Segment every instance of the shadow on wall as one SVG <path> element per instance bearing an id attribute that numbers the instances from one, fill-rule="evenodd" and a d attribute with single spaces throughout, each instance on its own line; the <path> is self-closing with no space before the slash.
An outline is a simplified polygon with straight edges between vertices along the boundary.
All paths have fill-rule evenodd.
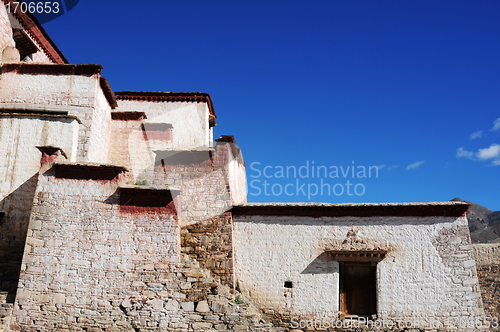
<path id="1" fill-rule="evenodd" d="M 306 267 L 300 274 L 328 274 L 338 272 L 338 268 L 335 268 L 335 262 L 330 256 L 327 252 L 323 252 Z"/>
<path id="2" fill-rule="evenodd" d="M 6 197 L 0 203 L 0 211 L 4 214 L 0 221 L 0 292 L 4 293 L 8 291 L 7 302 L 13 303 L 15 299 L 24 249 L 28 226 L 31 212 L 33 204 L 33 200 L 38 181 L 38 172 L 27 181 Z"/>

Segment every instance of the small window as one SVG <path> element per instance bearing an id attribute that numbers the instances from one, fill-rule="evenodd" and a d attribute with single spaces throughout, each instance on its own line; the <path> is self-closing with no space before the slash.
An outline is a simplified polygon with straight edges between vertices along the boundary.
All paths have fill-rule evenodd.
<path id="1" fill-rule="evenodd" d="M 4 212 L 0 212 L 0 225 L 2 225 L 5 218 L 5 214 Z"/>
<path id="2" fill-rule="evenodd" d="M 284 288 L 293 288 L 293 283 L 290 281 L 285 281 L 284 284 Z"/>

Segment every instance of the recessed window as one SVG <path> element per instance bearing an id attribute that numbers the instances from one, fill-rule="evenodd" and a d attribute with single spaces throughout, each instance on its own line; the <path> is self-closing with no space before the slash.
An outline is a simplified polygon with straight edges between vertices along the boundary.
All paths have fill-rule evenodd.
<path id="1" fill-rule="evenodd" d="M 4 218 L 5 218 L 5 214 L 4 212 L 0 212 L 0 225 L 3 224 Z"/>
<path id="2" fill-rule="evenodd" d="M 293 288 L 293 283 L 290 281 L 285 281 L 284 284 L 284 288 Z"/>

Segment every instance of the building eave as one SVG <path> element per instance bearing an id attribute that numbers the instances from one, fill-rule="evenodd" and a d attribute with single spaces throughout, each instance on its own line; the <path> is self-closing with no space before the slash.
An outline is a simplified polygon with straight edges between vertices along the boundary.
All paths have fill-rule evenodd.
<path id="1" fill-rule="evenodd" d="M 100 64 L 56 64 L 34 63 L 6 63 L 1 66 L 1 73 L 8 73 L 12 72 L 20 74 L 43 75 L 74 75 L 91 76 L 96 74 L 100 75 L 103 68 Z"/>
<path id="2" fill-rule="evenodd" d="M 230 211 L 235 215 L 256 215 L 299 216 L 322 217 L 333 217 L 352 216 L 361 217 L 384 216 L 405 216 L 428 217 L 434 216 L 455 217 L 463 216 L 469 209 L 471 205 L 463 202 L 424 202 L 422 203 L 352 203 L 340 204 L 318 203 L 248 203 L 234 206 Z"/>
<path id="3" fill-rule="evenodd" d="M 42 26 L 34 16 L 28 10 L 25 14 L 21 10 L 21 6 L 17 6 L 11 5 L 11 14 L 22 26 L 29 35 L 34 40 L 38 43 L 48 57 L 52 61 L 56 64 L 68 64 L 69 62 L 62 53 L 54 42 L 49 36 Z M 18 1 L 12 0 L 3 0 L 4 4 L 17 2 Z"/>
<path id="4" fill-rule="evenodd" d="M 198 92 L 153 92 L 131 91 L 116 91 L 115 94 L 117 100 L 132 101 L 161 102 L 187 102 L 206 103 L 208 107 L 210 116 L 213 118 L 214 125 L 216 116 L 210 94 L 206 93 Z"/>

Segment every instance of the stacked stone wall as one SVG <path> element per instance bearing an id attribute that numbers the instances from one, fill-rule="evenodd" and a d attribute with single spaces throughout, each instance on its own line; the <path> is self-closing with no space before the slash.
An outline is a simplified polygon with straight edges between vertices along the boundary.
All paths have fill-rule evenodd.
<path id="1" fill-rule="evenodd" d="M 467 224 L 457 222 L 453 227 L 442 227 L 432 241 L 432 245 L 436 250 L 439 256 L 441 262 L 447 269 L 451 282 L 445 289 L 443 298 L 449 302 L 456 301 L 458 305 L 452 305 L 447 304 L 446 307 L 450 307 L 450 316 L 459 316 L 466 313 L 470 316 L 480 316 L 484 315 L 483 307 L 473 248 L 470 236 L 470 232 Z"/>
<path id="2" fill-rule="evenodd" d="M 110 135 L 111 139 L 111 144 L 109 149 L 108 158 L 108 163 L 123 165 L 129 169 L 128 175 L 133 183 L 147 181 L 143 183 L 153 184 L 154 155 L 148 143 L 144 138 L 141 120 L 116 119 L 111 121 L 110 127 L 111 131 Z"/>
<path id="3" fill-rule="evenodd" d="M 147 212 L 147 207 L 141 206 L 134 210 L 134 206 L 120 207 L 121 188 L 128 190 L 152 190 L 147 188 L 123 186 L 126 177 L 119 175 L 112 180 L 79 180 L 79 165 L 65 166 L 64 178 L 54 176 L 60 173 L 52 168 L 40 174 L 26 240 L 17 296 L 12 317 L 1 324 L 10 326 L 10 330 L 35 331 L 138 331 L 142 332 L 165 331 L 198 331 L 217 330 L 268 331 L 270 326 L 260 319 L 260 313 L 248 304 L 236 299 L 231 288 L 219 284 L 222 279 L 218 269 L 207 269 L 209 256 L 198 255 L 194 257 L 179 254 L 180 239 L 178 216 L 173 214 Z M 208 249 L 216 262 L 225 262 L 222 258 L 215 258 L 217 244 L 226 256 L 231 255 L 231 221 L 228 213 L 197 227 L 190 227 L 191 235 L 199 231 L 211 237 Z M 75 169 L 74 178 L 68 177 L 69 169 Z M 3 312 L 0 307 L 0 319 Z"/>
<path id="4" fill-rule="evenodd" d="M 194 151 L 166 151 L 158 152 L 156 156 L 154 184 L 160 186 L 170 186 L 179 188 L 182 192 L 182 225 L 188 225 L 203 221 L 222 214 L 230 209 L 231 205 L 231 199 L 228 178 L 228 158 L 227 160 L 228 147 L 222 147 L 214 150 Z"/>
<path id="5" fill-rule="evenodd" d="M 478 273 L 484 308 L 486 316 L 495 317 L 499 323 L 500 321 L 500 264 L 496 264 L 492 265 L 478 266 L 477 271 Z"/>
<path id="6" fill-rule="evenodd" d="M 478 277 L 479 279 L 483 302 L 486 316 L 493 317 L 500 320 L 500 243 L 492 243 L 490 244 L 474 244 L 474 252 L 476 261 Z"/>
<path id="7" fill-rule="evenodd" d="M 24 115 L 0 116 L 0 253 L 0 292 L 6 292 L 6 301 L 13 303 L 16 291 L 29 221 L 34 197 L 37 184 L 41 153 L 36 147 L 50 145 L 62 148 L 68 152 L 68 157 L 71 157 L 71 150 L 76 141 L 72 141 L 73 135 L 78 129 L 78 124 L 74 119 L 66 118 L 47 118 L 34 115 L 30 116 Z"/>
<path id="8" fill-rule="evenodd" d="M 37 173 L 26 182 L 0 201 L 0 211 L 2 211 L 2 215 L 0 223 L 0 292 L 5 292 L 5 302 L 13 303 L 17 289 L 25 242 L 32 205 L 38 178 Z"/>
<path id="9" fill-rule="evenodd" d="M 182 227 L 181 232 L 181 251 L 192 259 L 197 261 L 201 267 L 210 271 L 212 276 L 219 279 L 222 284 L 234 289 L 233 253 L 232 238 L 232 220 L 230 212 L 195 224 Z"/>
<path id="10" fill-rule="evenodd" d="M 43 331 L 72 329 L 80 331 L 92 327 L 129 330 L 135 327 L 143 327 L 144 317 L 150 317 L 160 303 L 176 297 L 175 288 L 177 284 L 176 276 L 173 272 L 179 256 L 179 228 L 177 215 L 147 213 L 142 206 L 136 214 L 130 207 L 125 213 L 119 207 L 120 192 L 118 188 L 121 182 L 120 175 L 113 181 L 97 180 L 86 180 L 55 178 L 51 169 L 40 176 L 27 236 L 16 301 L 11 326 L 28 331 Z M 128 313 L 134 306 L 138 306 L 138 310 Z M 159 322 L 159 315 L 153 319 Z"/>

